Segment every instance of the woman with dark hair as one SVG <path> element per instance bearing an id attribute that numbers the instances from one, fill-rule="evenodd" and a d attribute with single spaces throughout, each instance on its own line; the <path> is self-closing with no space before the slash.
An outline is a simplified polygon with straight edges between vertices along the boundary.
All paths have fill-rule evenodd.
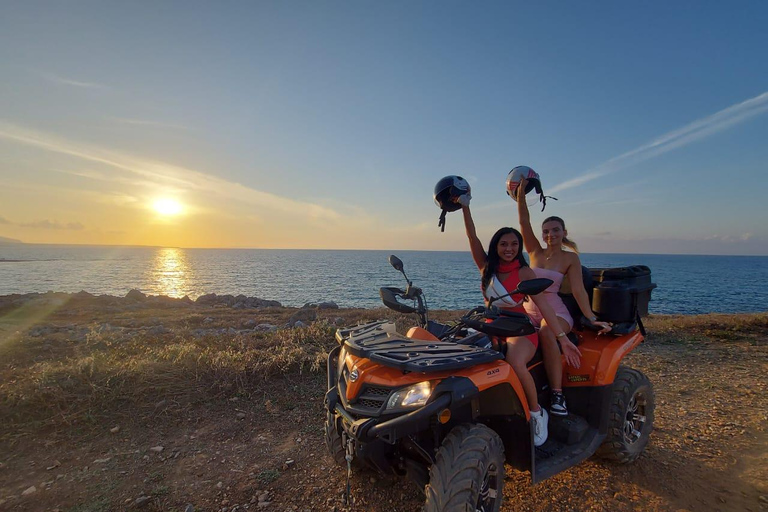
<path id="1" fill-rule="evenodd" d="M 576 243 L 568 239 L 564 222 L 561 218 L 553 216 L 546 218 L 542 225 L 542 237 L 546 245 L 542 246 L 536 237 L 531 226 L 528 208 L 524 197 L 516 199 L 520 225 L 525 249 L 531 260 L 531 266 L 536 277 L 552 279 L 554 284 L 539 296 L 550 306 L 556 315 L 556 321 L 551 321 L 539 307 L 539 302 L 525 304 L 525 309 L 536 325 L 540 327 L 539 334 L 542 341 L 542 349 L 545 366 L 552 393 L 551 397 L 550 412 L 555 415 L 564 416 L 568 414 L 565 398 L 562 391 L 562 361 L 558 341 L 568 364 L 579 369 L 581 352 L 568 338 L 567 334 L 571 331 L 574 322 L 567 308 L 558 294 L 564 278 L 568 277 L 572 293 L 583 315 L 593 324 L 602 328 L 601 333 L 610 331 L 611 324 L 598 321 L 591 307 L 582 279 L 582 268 Z M 517 186 L 517 191 L 526 190 L 527 180 L 523 177 Z M 571 249 L 567 252 L 564 247 Z"/>
<path id="2" fill-rule="evenodd" d="M 468 194 L 455 199 L 457 203 L 461 204 L 466 231 L 473 259 L 481 273 L 482 290 L 486 301 L 493 297 L 499 297 L 515 289 L 521 281 L 536 278 L 522 254 L 523 237 L 516 229 L 509 227 L 499 229 L 493 236 L 486 252 L 477 236 L 470 210 Z M 539 446 L 546 441 L 548 416 L 546 411 L 539 406 L 535 384 L 526 364 L 535 354 L 538 343 L 538 335 L 505 338 L 500 347 L 503 354 L 506 348 L 505 358 L 514 370 L 522 385 L 534 425 L 534 445 Z M 519 305 L 526 297 L 522 295 L 517 294 L 496 301 L 495 305 L 508 310 L 525 313 L 523 307 Z M 537 296 L 531 296 L 532 300 L 539 305 L 540 311 L 554 323 L 556 316 L 545 300 L 540 300 Z"/>

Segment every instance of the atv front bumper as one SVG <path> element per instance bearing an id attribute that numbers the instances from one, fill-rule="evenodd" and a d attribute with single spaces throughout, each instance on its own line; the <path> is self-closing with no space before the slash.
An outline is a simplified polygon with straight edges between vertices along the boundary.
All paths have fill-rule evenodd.
<path id="1" fill-rule="evenodd" d="M 356 419 L 346 411 L 339 401 L 335 387 L 326 394 L 326 402 L 329 411 L 333 411 L 340 419 L 341 426 L 348 436 L 362 443 L 371 442 L 378 439 L 390 444 L 395 444 L 398 440 L 413 434 L 429 429 L 435 414 L 451 405 L 452 399 L 451 395 L 447 393 L 439 396 L 429 403 L 420 408 L 408 413 L 391 419 L 377 418 L 362 418 Z"/>

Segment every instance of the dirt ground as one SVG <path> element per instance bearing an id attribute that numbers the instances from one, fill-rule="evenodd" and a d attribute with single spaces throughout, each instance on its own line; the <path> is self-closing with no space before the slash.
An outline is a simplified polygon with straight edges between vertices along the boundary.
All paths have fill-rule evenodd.
<path id="1" fill-rule="evenodd" d="M 294 371 L 265 380 L 247 396 L 222 394 L 217 400 L 203 399 L 194 404 L 160 392 L 141 404 L 125 400 L 99 420 L 59 423 L 55 428 L 30 426 L 9 433 L 0 441 L 0 511 L 52 510 L 86 512 L 116 510 L 185 511 L 417 511 L 424 501 L 412 484 L 370 473 L 354 474 L 351 483 L 353 505 L 346 507 L 341 500 L 346 477 L 326 453 L 322 433 L 325 377 L 323 372 Z M 657 402 L 655 428 L 646 452 L 633 465 L 615 465 L 594 458 L 532 487 L 528 475 L 508 468 L 503 510 L 514 511 L 755 511 L 768 510 L 768 409 L 766 383 L 768 360 L 768 314 L 747 316 L 659 317 L 648 319 L 649 338 L 625 363 L 644 372 L 654 384 Z M 195 316 L 219 315 L 214 323 L 236 318 L 230 310 L 209 310 Z M 99 319 L 69 316 L 67 322 L 91 322 Z M 0 360 L 7 376 L 20 369 Z M 58 311 L 45 321 L 55 321 L 67 312 Z M 248 316 L 259 321 L 258 312 L 250 311 Z"/>

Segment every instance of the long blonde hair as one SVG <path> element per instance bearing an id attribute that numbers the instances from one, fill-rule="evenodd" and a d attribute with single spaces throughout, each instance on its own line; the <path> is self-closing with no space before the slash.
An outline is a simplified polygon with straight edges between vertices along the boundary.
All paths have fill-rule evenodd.
<path id="1" fill-rule="evenodd" d="M 577 244 L 573 241 L 569 239 L 565 236 L 563 236 L 562 243 L 567 247 L 571 249 L 578 254 L 579 250 Z M 565 224 L 562 218 L 555 216 L 550 216 L 543 221 L 542 225 L 548 222 L 554 221 L 560 223 L 564 232 L 566 229 Z"/>

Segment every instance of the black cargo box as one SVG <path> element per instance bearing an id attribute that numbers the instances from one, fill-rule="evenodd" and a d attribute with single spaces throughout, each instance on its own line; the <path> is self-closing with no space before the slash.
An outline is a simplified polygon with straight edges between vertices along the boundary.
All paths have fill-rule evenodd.
<path id="1" fill-rule="evenodd" d="M 645 317 L 648 313 L 648 304 L 651 298 L 651 292 L 656 286 L 651 280 L 651 272 L 648 266 L 641 265 L 613 268 L 591 268 L 590 271 L 594 284 L 592 303 L 593 310 L 601 320 L 617 323 L 628 322 L 633 322 L 637 313 Z"/>

